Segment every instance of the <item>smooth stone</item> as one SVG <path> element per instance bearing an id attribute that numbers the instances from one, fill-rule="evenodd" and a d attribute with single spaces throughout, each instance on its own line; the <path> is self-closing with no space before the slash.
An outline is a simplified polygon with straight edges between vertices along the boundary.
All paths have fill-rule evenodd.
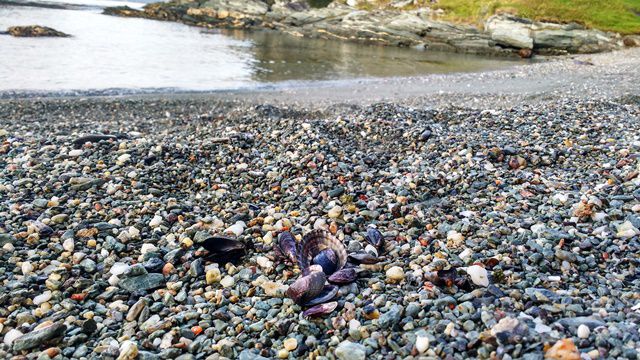
<path id="1" fill-rule="evenodd" d="M 163 275 L 158 273 L 151 273 L 138 276 L 130 277 L 120 280 L 118 285 L 122 288 L 126 290 L 131 292 L 140 291 L 145 291 L 157 288 L 163 286 L 165 282 Z"/>
<path id="2" fill-rule="evenodd" d="M 59 337 L 64 334 L 66 327 L 63 323 L 59 322 L 58 323 L 54 323 L 42 329 L 30 332 L 16 339 L 13 343 L 13 351 L 19 351 L 31 349 L 39 346 L 43 343 L 57 337 Z"/>
<path id="3" fill-rule="evenodd" d="M 363 345 L 346 340 L 339 344 L 336 348 L 334 353 L 337 358 L 341 360 L 364 360 L 366 357 L 366 349 Z"/>

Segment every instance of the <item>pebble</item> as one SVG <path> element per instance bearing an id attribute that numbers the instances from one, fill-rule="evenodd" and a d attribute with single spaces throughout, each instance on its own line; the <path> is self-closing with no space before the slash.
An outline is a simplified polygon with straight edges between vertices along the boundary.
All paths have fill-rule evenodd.
<path id="1" fill-rule="evenodd" d="M 120 352 L 118 358 L 117 356 L 117 360 L 133 360 L 137 358 L 139 353 L 139 351 L 136 343 L 132 341 L 128 340 L 127 340 L 123 342 L 122 343 L 119 348 Z"/>
<path id="2" fill-rule="evenodd" d="M 14 329 L 9 329 L 4 336 L 3 341 L 4 344 L 10 347 L 12 346 L 15 340 L 23 335 L 23 333 L 18 330 Z"/>
<path id="3" fill-rule="evenodd" d="M 429 348 L 430 342 L 429 343 L 429 338 L 426 336 L 417 336 L 416 339 L 415 345 L 416 349 L 420 354 L 424 354 Z"/>
<path id="4" fill-rule="evenodd" d="M 591 331 L 590 331 L 589 327 L 583 324 L 582 324 L 578 326 L 577 331 L 577 336 L 582 339 L 587 339 L 589 336 Z"/>
<path id="5" fill-rule="evenodd" d="M 364 346 L 360 344 L 355 343 L 345 340 L 338 345 L 334 353 L 337 358 L 341 360 L 364 360 L 366 356 L 366 350 Z"/>
<path id="6" fill-rule="evenodd" d="M 396 283 L 400 282 L 405 279 L 405 274 L 402 268 L 398 266 L 393 266 L 386 271 L 386 276 L 388 281 L 394 283 Z"/>
<path id="7" fill-rule="evenodd" d="M 223 287 L 228 288 L 233 287 L 235 283 L 235 281 L 233 277 L 228 275 L 226 276 L 220 280 L 220 283 Z"/>
<path id="8" fill-rule="evenodd" d="M 476 285 L 485 287 L 489 286 L 488 272 L 484 267 L 477 265 L 474 265 L 467 267 L 467 273 L 470 277 L 472 282 Z"/>
<path id="9" fill-rule="evenodd" d="M 286 350 L 290 352 L 295 350 L 298 346 L 297 340 L 294 338 L 289 338 L 285 340 L 284 339 L 283 345 Z"/>
<path id="10" fill-rule="evenodd" d="M 33 298 L 33 304 L 38 306 L 39 305 L 44 303 L 48 301 L 52 298 L 52 294 L 51 291 L 44 291 L 42 294 L 38 295 Z"/>

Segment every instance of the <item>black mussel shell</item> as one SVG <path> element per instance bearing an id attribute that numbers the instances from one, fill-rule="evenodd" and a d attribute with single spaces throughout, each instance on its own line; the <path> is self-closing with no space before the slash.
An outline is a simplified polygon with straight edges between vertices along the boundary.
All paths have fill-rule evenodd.
<path id="1" fill-rule="evenodd" d="M 322 267 L 322 271 L 327 275 L 331 275 L 336 271 L 338 264 L 338 259 L 335 252 L 331 249 L 326 249 L 319 252 L 313 259 L 311 264 L 319 265 Z"/>
<path id="2" fill-rule="evenodd" d="M 382 261 L 382 259 L 368 252 L 358 252 L 356 253 L 348 254 L 349 260 L 357 264 L 375 264 L 381 261 Z"/>
<path id="3" fill-rule="evenodd" d="M 373 227 L 368 227 L 366 232 L 365 239 L 372 245 L 379 249 L 383 247 L 384 245 L 384 238 L 381 232 L 377 229 Z"/>
<path id="4" fill-rule="evenodd" d="M 358 278 L 358 274 L 355 268 L 350 267 L 348 268 L 344 268 L 332 274 L 328 277 L 328 281 L 335 284 L 341 284 L 339 285 L 351 283 Z"/>
<path id="5" fill-rule="evenodd" d="M 334 301 L 332 302 L 326 303 L 314 306 L 304 311 L 303 314 L 306 317 L 317 317 L 321 316 L 326 315 L 332 312 L 337 308 L 338 304 L 338 303 Z"/>
<path id="6" fill-rule="evenodd" d="M 330 249 L 333 250 L 338 259 L 336 270 L 341 269 L 346 264 L 347 256 L 347 252 L 343 243 L 326 230 L 318 229 L 310 232 L 303 237 L 298 256 L 300 268 L 304 270 L 310 266 L 313 258 L 322 251 L 326 249 Z"/>
<path id="7" fill-rule="evenodd" d="M 117 138 L 116 136 L 112 135 L 95 134 L 93 135 L 89 135 L 83 136 L 73 141 L 74 148 L 81 148 L 85 143 L 90 142 L 92 143 L 107 140 L 116 140 Z"/>
<path id="8" fill-rule="evenodd" d="M 200 244 L 207 252 L 205 259 L 214 262 L 223 264 L 228 262 L 235 263 L 246 253 L 246 246 L 240 241 L 225 237 L 219 236 L 214 236 L 206 239 Z"/>
<path id="9" fill-rule="evenodd" d="M 287 290 L 286 295 L 299 304 L 304 304 L 318 296 L 323 291 L 326 280 L 326 275 L 321 271 L 311 272 L 309 275 L 298 278 Z"/>
<path id="10" fill-rule="evenodd" d="M 338 291 L 338 287 L 333 285 L 325 285 L 321 293 L 314 298 L 307 302 L 304 306 L 310 307 L 330 301 L 337 295 Z"/>

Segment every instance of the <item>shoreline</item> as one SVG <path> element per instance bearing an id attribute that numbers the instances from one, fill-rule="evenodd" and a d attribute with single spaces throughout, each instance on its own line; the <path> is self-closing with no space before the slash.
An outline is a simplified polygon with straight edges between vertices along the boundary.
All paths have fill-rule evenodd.
<path id="1" fill-rule="evenodd" d="M 57 96 L 55 92 L 40 96 L 36 93 L 29 93 L 24 97 L 0 96 L 0 102 L 35 99 L 120 98 L 144 99 L 169 98 L 230 99 L 254 103 L 271 102 L 282 104 L 323 105 L 339 102 L 358 104 L 369 104 L 374 102 L 391 101 L 405 104 L 422 103 L 438 106 L 447 103 L 463 106 L 475 97 L 490 99 L 504 106 L 525 100 L 534 101 L 556 96 L 563 90 L 565 96 L 598 99 L 624 96 L 637 91 L 636 85 L 640 78 L 635 68 L 640 62 L 640 49 L 633 48 L 598 54 L 571 55 L 550 58 L 545 61 L 514 66 L 509 68 L 482 72 L 467 72 L 444 74 L 431 74 L 423 76 L 315 81 L 298 81 L 259 85 L 255 88 L 208 91 L 199 91 L 95 95 Z M 480 99 L 479 107 L 490 101 Z"/>

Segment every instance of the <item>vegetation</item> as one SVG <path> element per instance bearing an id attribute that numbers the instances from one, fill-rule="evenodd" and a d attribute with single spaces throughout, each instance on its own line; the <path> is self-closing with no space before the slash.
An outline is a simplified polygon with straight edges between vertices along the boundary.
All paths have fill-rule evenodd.
<path id="1" fill-rule="evenodd" d="M 591 28 L 617 32 L 625 34 L 640 33 L 640 0 L 502 0 L 439 0 L 435 1 L 425 0 L 415 0 L 405 8 L 430 7 L 445 10 L 444 18 L 449 20 L 477 24 L 481 24 L 484 19 L 496 13 L 512 13 L 516 15 L 536 20 L 544 20 L 563 23 L 576 22 Z M 376 2 L 376 7 L 386 7 L 398 1 L 381 0 Z M 372 2 L 368 0 L 367 7 L 372 7 Z"/>

